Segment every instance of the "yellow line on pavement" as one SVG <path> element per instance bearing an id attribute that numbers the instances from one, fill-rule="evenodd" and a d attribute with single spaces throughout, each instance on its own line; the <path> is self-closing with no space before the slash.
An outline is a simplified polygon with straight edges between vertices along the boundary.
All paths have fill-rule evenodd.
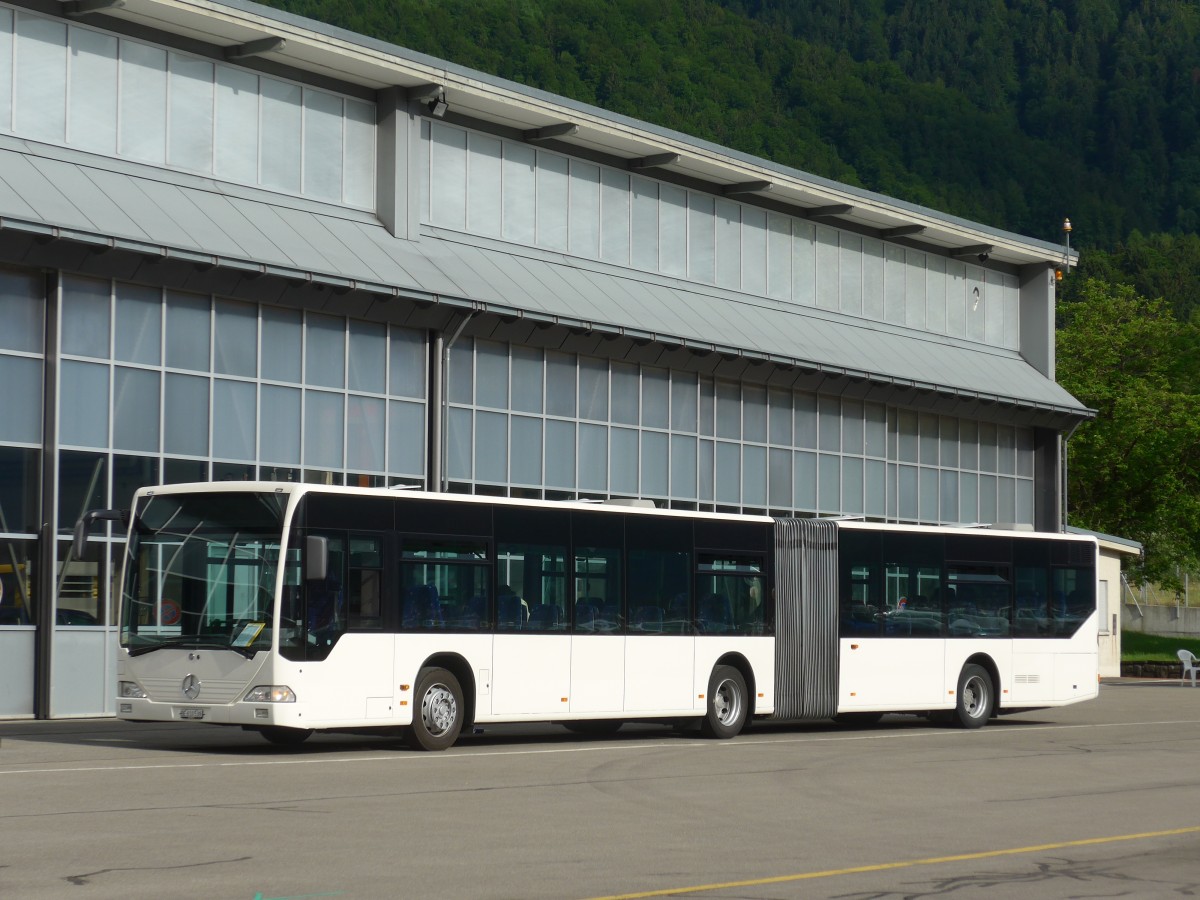
<path id="1" fill-rule="evenodd" d="M 590 900 L 642 900 L 646 898 L 675 896 L 726 889 L 787 883 L 846 875 L 976 860 L 1093 845 L 1175 836 L 1200 832 L 1200 825 L 1174 829 L 1068 841 L 955 855 L 877 864 L 736 881 L 679 887 L 590 898 Z"/>

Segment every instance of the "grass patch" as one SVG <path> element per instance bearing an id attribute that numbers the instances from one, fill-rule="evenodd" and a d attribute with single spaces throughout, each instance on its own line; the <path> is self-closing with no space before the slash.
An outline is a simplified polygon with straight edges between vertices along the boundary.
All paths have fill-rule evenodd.
<path id="1" fill-rule="evenodd" d="M 1178 663 L 1177 650 L 1186 648 L 1200 657 L 1200 638 L 1152 635 L 1125 631 L 1121 635 L 1122 662 L 1142 663 L 1147 662 L 1163 662 Z"/>

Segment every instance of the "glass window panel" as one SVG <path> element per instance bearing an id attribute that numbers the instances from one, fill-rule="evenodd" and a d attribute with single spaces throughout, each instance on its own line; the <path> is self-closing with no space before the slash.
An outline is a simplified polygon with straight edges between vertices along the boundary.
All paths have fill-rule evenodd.
<path id="1" fill-rule="evenodd" d="M 118 366 L 114 369 L 113 384 L 113 447 L 117 449 L 150 452 L 157 452 L 159 448 L 159 372 Z"/>
<path id="2" fill-rule="evenodd" d="M 639 375 L 637 365 L 614 362 L 611 365 L 612 393 L 612 420 L 617 423 L 635 425 L 639 424 Z"/>
<path id="3" fill-rule="evenodd" d="M 215 313 L 213 362 L 216 373 L 254 377 L 257 373 L 258 331 L 257 309 L 253 304 L 217 299 L 214 304 Z"/>
<path id="4" fill-rule="evenodd" d="M 390 332 L 389 355 L 389 379 L 390 393 L 397 396 L 424 398 L 425 394 L 426 353 L 425 338 L 421 332 L 393 327 Z"/>
<path id="5" fill-rule="evenodd" d="M 1027 428 L 1017 428 L 1015 432 L 1016 444 L 1016 473 L 1021 476 L 1028 477 L 1033 477 L 1034 471 L 1034 435 L 1032 430 Z"/>
<path id="6" fill-rule="evenodd" d="M 70 78 L 68 104 L 68 142 L 72 145 L 94 152 L 112 155 L 116 154 L 117 102 L 117 64 L 118 42 L 114 36 L 82 28 L 70 28 L 68 35 L 70 46 Z"/>
<path id="7" fill-rule="evenodd" d="M 959 462 L 959 437 L 958 420 L 942 416 L 940 420 L 940 458 L 942 466 L 958 467 Z"/>
<path id="8" fill-rule="evenodd" d="M 66 40 L 67 29 L 64 23 L 39 16 L 16 12 L 15 43 L 16 63 L 14 125 L 15 132 L 35 139 L 60 142 L 65 140 L 67 55 Z"/>
<path id="9" fill-rule="evenodd" d="M 794 222 L 792 244 L 792 300 L 800 305 L 815 306 L 816 276 L 815 236 L 814 226 L 808 223 Z"/>
<path id="10" fill-rule="evenodd" d="M 698 449 L 699 500 L 712 502 L 715 498 L 715 488 L 714 481 L 715 475 L 714 442 L 710 440 L 700 440 Z"/>
<path id="11" fill-rule="evenodd" d="M 919 512 L 920 518 L 923 522 L 932 523 L 937 522 L 939 515 L 939 508 L 938 495 L 939 487 L 937 470 L 922 466 L 919 470 Z"/>
<path id="12" fill-rule="evenodd" d="M 930 254 L 927 258 L 926 300 L 926 329 L 932 332 L 945 333 L 947 309 L 946 304 L 946 259 Z"/>
<path id="13" fill-rule="evenodd" d="M 172 53 L 169 56 L 169 118 L 167 159 L 171 165 L 205 172 L 213 171 L 214 105 L 214 65 L 208 61 Z"/>
<path id="14" fill-rule="evenodd" d="M 960 467 L 964 469 L 978 469 L 978 423 L 971 421 L 961 421 L 960 426 Z"/>
<path id="15" fill-rule="evenodd" d="M 741 207 L 737 203 L 717 198 L 715 216 L 716 264 L 716 282 L 718 286 L 739 290 L 741 286 Z"/>
<path id="16" fill-rule="evenodd" d="M 769 422 L 769 443 L 787 446 L 791 446 L 793 432 L 792 395 L 789 390 L 769 389 L 768 394 Z"/>
<path id="17" fill-rule="evenodd" d="M 0 526 L 0 531 L 11 533 L 30 533 L 38 531 L 40 522 L 38 488 L 41 462 L 39 450 L 8 447 L 0 447 L 0 507 L 4 512 L 4 524 Z M 9 606 L 13 606 L 16 592 L 11 568 L 4 582 L 5 594 Z M 0 14 L 0 25 L 4 15 Z M 5 557 L 9 547 L 5 547 Z M 0 39 L 4 32 L 0 30 Z"/>
<path id="18" fill-rule="evenodd" d="M 388 469 L 393 474 L 413 476 L 423 476 L 425 471 L 425 408 L 423 404 L 393 401 L 389 402 Z"/>
<path id="19" fill-rule="evenodd" d="M 109 366 L 64 360 L 61 364 L 59 427 L 59 439 L 62 444 L 104 448 L 108 448 Z"/>
<path id="20" fill-rule="evenodd" d="M 865 408 L 865 440 L 864 451 L 867 456 L 880 457 L 886 457 L 887 423 L 887 412 L 886 407 L 880 404 L 866 403 Z"/>
<path id="21" fill-rule="evenodd" d="M 747 385 L 742 388 L 743 406 L 743 439 L 747 441 L 766 442 L 767 438 L 767 393 L 765 388 Z"/>
<path id="22" fill-rule="evenodd" d="M 1003 343 L 1003 297 L 1002 276 L 992 271 L 985 274 L 985 339 L 988 344 L 1000 347 Z"/>
<path id="23" fill-rule="evenodd" d="M 713 381 L 706 378 L 699 381 L 700 392 L 699 407 L 699 434 L 712 436 L 714 432 L 715 398 L 715 389 Z"/>
<path id="24" fill-rule="evenodd" d="M 861 514 L 865 513 L 864 494 L 864 465 L 863 460 L 851 457 L 843 457 L 842 462 L 842 499 L 841 512 L 851 515 Z"/>
<path id="25" fill-rule="evenodd" d="M 1026 524 L 1034 524 L 1034 482 L 1030 480 L 1018 480 L 1016 484 L 1017 495 L 1016 500 L 1016 522 Z"/>
<path id="26" fill-rule="evenodd" d="M 631 180 L 632 208 L 631 213 L 632 223 L 631 264 L 636 267 L 657 272 L 659 265 L 659 212 L 658 183 L 632 175 Z"/>
<path id="27" fill-rule="evenodd" d="M 742 438 L 741 419 L 742 410 L 741 397 L 741 386 L 735 382 L 716 382 L 716 408 L 717 436 L 736 440 Z"/>
<path id="28" fill-rule="evenodd" d="M 642 425 L 651 428 L 667 428 L 669 421 L 669 405 L 670 383 L 668 370 L 645 368 L 642 373 Z"/>
<path id="29" fill-rule="evenodd" d="M 884 295 L 884 320 L 896 324 L 905 324 L 905 285 L 906 273 L 904 249 L 890 244 L 885 244 Z"/>
<path id="30" fill-rule="evenodd" d="M 743 205 L 741 212 L 742 218 L 742 280 L 741 289 L 746 292 L 758 295 L 765 295 L 767 282 L 767 248 L 766 215 L 764 211 Z"/>
<path id="31" fill-rule="evenodd" d="M 846 233 L 839 233 L 840 305 L 841 311 L 849 315 L 861 316 L 863 312 L 863 239 L 857 235 Z"/>
<path id="32" fill-rule="evenodd" d="M 344 394 L 305 390 L 303 463 L 306 468 L 341 469 L 343 461 L 343 440 L 345 431 Z M 220 456 L 215 447 L 216 415 L 214 415 L 214 456 Z"/>
<path id="33" fill-rule="evenodd" d="M 965 524 L 977 523 L 981 521 L 978 505 L 978 476 L 972 473 L 964 473 L 960 475 L 959 512 L 958 521 Z"/>
<path id="34" fill-rule="evenodd" d="M 297 383 L 301 383 L 302 345 L 303 330 L 301 312 L 265 306 L 262 309 L 262 378 Z"/>
<path id="35" fill-rule="evenodd" d="M 346 344 L 346 320 L 339 317 L 309 314 L 306 321 L 305 384 L 341 388 L 345 386 Z"/>
<path id="36" fill-rule="evenodd" d="M 254 460 L 256 456 L 256 387 L 253 383 L 215 379 L 213 385 L 213 396 L 212 439 L 214 457 L 239 460 Z M 339 448 L 339 465 L 342 430 L 339 426 L 336 437 Z M 338 399 L 340 409 L 340 395 Z"/>
<path id="37" fill-rule="evenodd" d="M 946 264 L 947 275 L 946 292 L 947 322 L 946 333 L 954 337 L 966 337 L 966 299 L 967 293 L 966 268 L 963 262 L 949 259 Z"/>
<path id="38" fill-rule="evenodd" d="M 3 412 L 0 416 L 0 441 L 31 443 L 40 443 L 41 439 L 43 363 L 40 359 L 0 355 L 0 383 L 3 387 L 4 395 Z"/>
<path id="39" fill-rule="evenodd" d="M 666 274 L 684 277 L 687 273 L 687 193 L 684 189 L 668 184 L 661 184 L 659 188 L 660 192 L 660 213 L 661 271 Z"/>
<path id="40" fill-rule="evenodd" d="M 303 90 L 304 122 L 303 190 L 307 195 L 340 202 L 342 196 L 343 148 L 342 98 L 308 88 Z M 459 181 L 461 192 L 465 181 Z"/>
<path id="41" fill-rule="evenodd" d="M 905 292 L 905 322 L 909 327 L 921 329 L 926 328 L 926 318 L 925 303 L 926 299 L 925 254 L 912 250 L 907 250 L 905 268 L 906 287 Z"/>
<path id="42" fill-rule="evenodd" d="M 792 505 L 793 498 L 792 475 L 792 453 L 788 450 L 772 448 L 769 452 L 768 468 L 769 490 L 769 506 L 776 509 L 789 509 Z"/>
<path id="43" fill-rule="evenodd" d="M 114 355 L 117 360 L 153 365 L 159 365 L 161 358 L 161 335 L 162 295 L 159 289 L 118 282 L 116 286 L 116 318 Z"/>
<path id="44" fill-rule="evenodd" d="M 386 403 L 383 399 L 351 395 L 346 397 L 346 422 L 347 426 L 346 443 L 347 468 L 361 472 L 381 472 L 385 470 Z"/>
<path id="45" fill-rule="evenodd" d="M 771 213 L 768 217 L 768 241 L 767 254 L 768 258 L 767 287 L 767 294 L 775 299 L 789 300 L 791 295 L 791 238 L 789 217 Z"/>
<path id="46" fill-rule="evenodd" d="M 65 276 L 62 280 L 62 318 L 60 323 L 62 352 L 72 354 L 107 359 L 110 353 L 111 284 L 107 281 Z M 12 348 L 38 351 L 42 350 L 39 339 L 38 345 Z M 22 330 L 30 331 L 33 322 L 23 325 Z M 0 330 L 0 341 L 4 340 L 5 330 Z M 39 315 L 38 330 L 40 338 L 40 319 Z"/>
<path id="47" fill-rule="evenodd" d="M 166 453 L 192 456 L 207 456 L 209 451 L 209 378 L 167 373 L 165 383 L 163 442 Z M 293 461 L 274 457 L 269 457 L 276 461 Z M 270 433 L 264 429 L 264 438 Z"/>
<path id="48" fill-rule="evenodd" d="M 450 347 L 447 373 L 449 398 L 452 403 L 473 403 L 474 343 L 472 339 L 460 339 Z"/>
<path id="49" fill-rule="evenodd" d="M 697 497 L 697 441 L 694 437 L 682 435 L 672 435 L 670 439 L 671 465 L 670 482 L 670 496 L 679 499 L 693 499 Z"/>
<path id="50" fill-rule="evenodd" d="M 887 516 L 887 497 L 886 464 L 878 460 L 867 460 L 865 470 L 865 514 L 873 516 Z"/>
<path id="51" fill-rule="evenodd" d="M 842 428 L 843 452 L 848 454 L 863 455 L 864 451 L 864 412 L 863 403 L 851 400 L 842 400 Z"/>
<path id="52" fill-rule="evenodd" d="M 503 236 L 516 243 L 533 244 L 535 240 L 535 162 L 536 154 L 534 149 L 506 141 L 504 145 L 504 156 L 502 168 L 503 182 Z"/>
<path id="53" fill-rule="evenodd" d="M 579 489 L 585 491 L 608 491 L 608 427 L 600 425 L 579 424 Z"/>
<path id="54" fill-rule="evenodd" d="M 348 379 L 348 388 L 352 390 L 375 393 L 384 393 L 386 389 L 386 370 L 388 349 L 386 326 L 352 320 L 349 323 L 349 349 L 347 373 Z"/>
<path id="55" fill-rule="evenodd" d="M 574 355 L 552 351 L 546 351 L 546 411 L 548 415 L 575 417 L 576 412 L 577 370 L 576 359 Z"/>
<path id="56" fill-rule="evenodd" d="M 547 419 L 546 424 L 545 464 L 545 486 L 571 490 L 575 488 L 576 480 L 575 470 L 576 446 L 575 423 Z M 633 465 L 636 466 L 636 456 Z"/>
<path id="57" fill-rule="evenodd" d="M 447 474 L 449 478 L 466 480 L 471 478 L 472 440 L 472 414 L 470 410 L 450 408 L 447 419 Z"/>
<path id="58" fill-rule="evenodd" d="M 12 115 L 12 82 L 14 11 L 10 9 L 0 9 L 0 130 L 11 131 Z"/>
<path id="59" fill-rule="evenodd" d="M 260 104 L 258 78 L 256 74 L 228 66 L 218 65 L 216 69 L 215 114 L 215 173 L 220 177 L 255 185 L 258 180 L 259 112 Z"/>
<path id="60" fill-rule="evenodd" d="M 916 521 L 919 517 L 918 494 L 918 469 L 914 466 L 899 466 L 897 474 L 898 478 L 899 518 Z"/>
<path id="61" fill-rule="evenodd" d="M 513 416 L 511 420 L 511 434 L 510 457 L 512 461 L 511 474 L 511 481 L 516 484 L 539 486 L 543 484 L 542 467 L 543 423 L 541 419 L 522 416 Z"/>
<path id="62" fill-rule="evenodd" d="M 714 198 L 694 192 L 688 192 L 688 278 L 710 284 L 715 282 L 715 237 Z"/>
<path id="63" fill-rule="evenodd" d="M 507 409 L 509 405 L 509 361 L 507 345 L 489 341 L 477 340 L 476 344 L 475 365 L 475 395 L 477 405 L 501 409 Z"/>
<path id="64" fill-rule="evenodd" d="M 610 491 L 615 494 L 638 495 L 638 463 L 639 459 L 638 432 L 632 429 L 620 428 L 612 428 L 610 434 L 611 441 L 610 462 Z"/>
<path id="65" fill-rule="evenodd" d="M 629 259 L 629 176 L 609 169 L 601 169 L 601 255 L 604 260 L 621 265 L 627 264 Z"/>
<path id="66" fill-rule="evenodd" d="M 742 503 L 746 506 L 761 508 L 767 506 L 767 448 L 758 446 L 744 446 L 743 450 L 742 471 Z"/>
<path id="67" fill-rule="evenodd" d="M 997 426 L 992 423 L 979 423 L 979 468 L 981 472 L 993 473 L 997 472 Z"/>
<path id="68" fill-rule="evenodd" d="M 641 486 L 643 494 L 661 496 L 666 496 L 669 490 L 668 479 L 668 460 L 669 454 L 667 434 L 661 432 L 643 431 L 641 435 Z"/>
<path id="69" fill-rule="evenodd" d="M 1009 276 L 1004 276 L 1004 287 L 1001 299 L 1002 307 L 1002 346 L 1009 349 L 1019 349 L 1020 344 L 1019 329 L 1019 286 L 1016 279 Z"/>
<path id="70" fill-rule="evenodd" d="M 259 412 L 259 455 L 264 461 L 285 463 L 289 466 L 300 466 L 300 412 L 301 392 L 299 388 L 285 388 L 272 384 L 263 384 L 263 405 Z"/>
<path id="71" fill-rule="evenodd" d="M 69 532 L 87 510 L 108 507 L 108 485 L 107 458 L 104 454 L 64 450 L 59 453 L 59 530 Z"/>
<path id="72" fill-rule="evenodd" d="M 696 433 L 698 425 L 698 376 L 680 372 L 671 373 L 671 429 L 678 431 Z"/>
<path id="73" fill-rule="evenodd" d="M 716 474 L 715 478 L 716 496 L 717 503 L 739 505 L 741 500 L 741 446 L 735 443 L 718 441 L 716 445 Z"/>
<path id="74" fill-rule="evenodd" d="M 43 351 L 44 292 L 45 278 L 0 269 L 0 322 L 4 322 L 4 328 L 0 329 L 0 349 L 39 353 Z M 72 292 L 75 285 L 81 285 L 84 293 L 89 293 L 89 285 L 99 285 L 99 291 L 102 295 L 107 296 L 107 282 L 96 282 L 64 276 L 62 280 L 62 288 L 64 296 L 64 319 L 67 308 L 67 295 Z M 107 335 L 108 319 L 106 306 L 103 311 L 104 356 L 107 356 Z"/>
<path id="75" fill-rule="evenodd" d="M 154 163 L 161 163 L 165 160 L 167 109 L 166 51 L 129 40 L 122 40 L 120 44 L 120 114 L 119 148 L 122 155 Z"/>
<path id="76" fill-rule="evenodd" d="M 984 281 L 984 271 L 976 266 L 966 265 L 966 335 L 969 339 L 982 342 L 986 334 L 987 302 L 986 285 Z"/>
<path id="77" fill-rule="evenodd" d="M 430 201 L 429 220 L 432 224 L 462 230 L 466 225 L 467 155 L 467 134 L 459 129 L 435 122 L 431 126 L 429 149 L 430 159 Z"/>
<path id="78" fill-rule="evenodd" d="M 261 123 L 260 182 L 267 187 L 298 192 L 301 186 L 302 110 L 302 90 L 300 86 L 261 76 L 260 80 L 261 102 Z"/>
<path id="79" fill-rule="evenodd" d="M 816 301 L 818 307 L 831 310 L 838 310 L 840 306 L 839 244 L 838 233 L 835 229 L 817 225 L 816 230 Z"/>
<path id="80" fill-rule="evenodd" d="M 918 427 L 919 431 L 919 460 L 922 464 L 931 465 L 938 465 L 939 427 L 939 421 L 936 415 L 921 413 L 919 417 Z"/>
<path id="81" fill-rule="evenodd" d="M 345 120 L 343 189 L 343 198 L 346 203 L 363 208 L 373 208 L 375 204 L 374 187 L 375 159 L 375 131 L 376 109 L 375 104 L 344 98 Z"/>
<path id="82" fill-rule="evenodd" d="M 900 410 L 897 415 L 898 425 L 898 461 L 914 463 L 918 461 L 918 414 L 908 410 Z"/>
<path id="83" fill-rule="evenodd" d="M 842 512 L 841 499 L 841 458 L 835 455 L 821 453 L 819 459 L 818 510 L 826 512 L 838 513 Z"/>
<path id="84" fill-rule="evenodd" d="M 1017 521 L 1016 512 L 1016 480 L 1008 477 L 1002 477 L 997 479 L 998 498 L 997 521 L 1003 523 L 1013 523 Z"/>
<path id="85" fill-rule="evenodd" d="M 608 421 L 608 365 L 605 361 L 591 358 L 579 358 L 579 418 L 602 421 Z"/>
<path id="86" fill-rule="evenodd" d="M 819 446 L 821 450 L 836 452 L 841 451 L 841 415 L 840 402 L 836 397 L 818 397 L 819 433 Z"/>
<path id="87" fill-rule="evenodd" d="M 475 481 L 497 481 L 501 482 L 509 480 L 509 417 L 501 413 L 481 413 L 475 413 Z"/>
<path id="88" fill-rule="evenodd" d="M 168 291 L 166 295 L 167 316 L 166 343 L 166 366 L 176 368 L 209 371 L 210 333 L 210 303 L 207 297 Z"/>
<path id="89" fill-rule="evenodd" d="M 539 246 L 557 250 L 566 250 L 568 245 L 567 227 L 568 223 L 568 159 L 555 154 L 539 151 L 537 155 L 536 169 L 537 209 L 537 242 Z"/>
<path id="90" fill-rule="evenodd" d="M 862 272 L 863 316 L 881 322 L 884 318 L 884 243 L 872 238 L 863 238 Z"/>
<path id="91" fill-rule="evenodd" d="M 817 427 L 818 423 L 817 408 L 817 399 L 815 395 L 799 393 L 794 397 L 795 422 L 794 445 L 799 448 L 815 449 L 817 445 Z"/>
<path id="92" fill-rule="evenodd" d="M 512 409 L 522 411 L 540 413 L 543 407 L 543 352 L 535 348 L 513 346 L 512 351 Z"/>
<path id="93" fill-rule="evenodd" d="M 488 137 L 483 134 L 468 134 L 467 139 L 467 228 L 476 234 L 499 236 L 502 232 L 504 221 L 504 203 L 502 174 L 504 158 L 503 146 L 497 138 Z"/>
<path id="94" fill-rule="evenodd" d="M 999 425 L 996 431 L 997 467 L 996 471 L 1000 474 L 1011 475 L 1015 470 L 1015 443 L 1014 430 L 1011 426 Z"/>
<path id="95" fill-rule="evenodd" d="M 957 472 L 943 471 L 940 474 L 940 518 L 942 523 L 953 523 L 958 521 L 958 517 L 960 505 L 959 492 L 959 476 Z"/>
<path id="96" fill-rule="evenodd" d="M 600 251 L 600 170 L 598 166 L 571 159 L 570 165 L 569 230 L 569 250 L 573 254 L 589 258 L 598 258 Z"/>
<path id="97" fill-rule="evenodd" d="M 979 475 L 979 521 L 991 524 L 997 522 L 997 506 L 996 477 L 992 475 Z"/>

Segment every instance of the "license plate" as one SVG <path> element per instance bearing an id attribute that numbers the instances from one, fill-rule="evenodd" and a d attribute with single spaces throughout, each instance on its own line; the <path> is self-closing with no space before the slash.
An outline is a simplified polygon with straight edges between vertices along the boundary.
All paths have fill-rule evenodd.
<path id="1" fill-rule="evenodd" d="M 205 709 L 201 708 L 184 708 L 180 710 L 180 719 L 203 719 L 205 714 Z"/>

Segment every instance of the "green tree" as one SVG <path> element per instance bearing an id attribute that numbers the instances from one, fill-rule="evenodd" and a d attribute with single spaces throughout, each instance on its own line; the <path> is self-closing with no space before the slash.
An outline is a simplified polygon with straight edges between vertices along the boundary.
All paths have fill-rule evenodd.
<path id="1" fill-rule="evenodd" d="M 1145 547 L 1144 576 L 1168 584 L 1175 579 L 1177 567 L 1193 571 L 1200 562 L 1200 398 L 1174 384 L 1175 354 L 1195 338 L 1195 326 L 1177 321 L 1163 299 L 1147 300 L 1129 286 L 1090 278 L 1070 287 L 1060 309 L 1062 320 L 1058 333 L 1058 380 L 1082 402 L 1097 411 L 1096 419 L 1079 427 L 1068 443 L 1068 501 L 1070 524 L 1139 540 Z"/>

